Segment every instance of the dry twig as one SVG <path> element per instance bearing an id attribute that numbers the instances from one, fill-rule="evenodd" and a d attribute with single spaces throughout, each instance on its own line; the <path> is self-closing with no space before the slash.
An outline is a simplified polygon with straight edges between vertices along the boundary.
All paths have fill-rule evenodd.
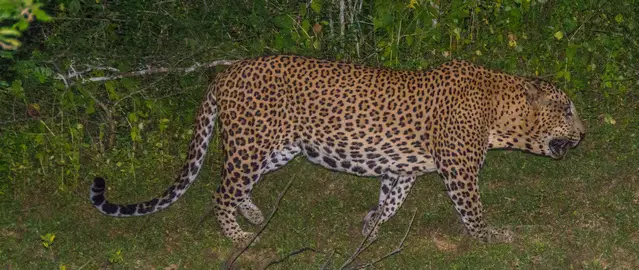
<path id="1" fill-rule="evenodd" d="M 308 247 L 305 247 L 294 251 L 279 259 L 270 262 L 263 268 L 265 269 L 269 268 L 269 267 L 282 262 L 293 256 L 297 255 L 306 251 L 312 251 L 312 252 L 324 254 L 324 252 L 318 251 L 312 248 Z"/>
<path id="2" fill-rule="evenodd" d="M 336 253 L 334 249 L 330 254 L 328 258 L 325 262 L 320 269 L 322 270 L 327 269 L 331 262 L 332 262 L 332 258 L 335 254 Z"/>
<path id="3" fill-rule="evenodd" d="M 345 33 L 345 13 L 344 15 L 345 9 L 345 4 L 344 0 L 340 0 L 340 11 L 339 15 L 340 23 L 340 36 L 343 37 Z"/>
<path id="4" fill-rule="evenodd" d="M 383 209 L 386 205 L 382 205 L 378 207 L 377 211 L 382 212 L 375 217 L 375 221 L 372 228 L 362 240 L 360 244 L 353 254 L 344 262 L 340 269 L 345 269 L 348 265 L 352 264 L 354 260 L 375 241 L 370 241 L 366 244 L 371 234 L 377 226 L 381 217 L 381 213 L 383 213 Z M 398 183 L 398 179 L 395 179 L 392 184 L 387 195 L 389 196 Z M 385 197 L 384 201 L 387 199 Z"/>
<path id="5" fill-rule="evenodd" d="M 187 73 L 192 72 L 200 68 L 208 68 L 220 65 L 230 65 L 236 62 L 236 60 L 219 60 L 204 64 L 198 63 L 186 68 L 167 68 L 163 67 L 155 68 L 150 68 L 143 70 L 122 73 L 112 76 L 108 76 L 84 78 L 84 75 L 94 70 L 100 70 L 117 72 L 117 69 L 110 67 L 99 67 L 87 65 L 87 69 L 80 71 L 76 71 L 72 66 L 67 75 L 57 74 L 56 78 L 63 81 L 66 87 L 72 86 L 75 82 L 75 80 L 80 79 L 81 83 L 106 81 L 119 79 L 127 77 L 131 77 L 149 75 L 160 73 L 176 72 Z"/>
<path id="6" fill-rule="evenodd" d="M 416 215 L 417 209 L 415 209 L 412 216 L 408 226 L 404 235 L 398 246 L 395 249 L 384 256 L 369 263 L 363 265 L 359 265 L 353 268 L 356 269 L 360 269 L 369 267 L 383 260 L 399 253 L 403 250 L 405 241 L 411 229 L 414 219 Z"/>
<path id="7" fill-rule="evenodd" d="M 224 265 L 224 269 L 230 269 L 233 264 L 249 247 L 259 236 L 266 228 L 274 216 L 278 209 L 280 203 L 284 195 L 293 183 L 294 177 L 288 183 L 286 187 L 280 193 L 274 205 L 271 213 L 267 219 L 264 224 L 259 230 L 241 250 L 235 254 L 235 252 L 231 253 L 229 258 Z"/>

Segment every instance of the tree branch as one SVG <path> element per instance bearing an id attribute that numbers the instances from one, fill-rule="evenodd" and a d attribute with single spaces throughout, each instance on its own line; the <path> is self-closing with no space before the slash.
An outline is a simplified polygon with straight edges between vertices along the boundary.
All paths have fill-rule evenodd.
<path id="1" fill-rule="evenodd" d="M 327 269 L 331 262 L 332 262 L 332 258 L 336 252 L 334 251 L 336 250 L 332 250 L 332 251 L 329 255 L 328 259 L 325 262 L 321 267 L 320 269 L 322 270 Z"/>
<path id="2" fill-rule="evenodd" d="M 299 249 L 292 252 L 281 258 L 270 262 L 266 265 L 264 269 L 266 269 L 276 264 L 278 264 L 284 261 L 293 256 L 297 255 L 306 251 L 311 251 L 315 253 L 319 253 L 324 254 L 324 252 L 318 251 L 312 248 L 308 247 L 304 247 L 304 248 Z"/>
<path id="3" fill-rule="evenodd" d="M 84 75 L 94 70 L 100 70 L 116 72 L 120 70 L 110 67 L 103 67 L 86 65 L 87 69 L 80 71 L 76 71 L 72 65 L 67 75 L 57 74 L 56 78 L 63 81 L 66 87 L 72 86 L 75 82 L 75 80 L 80 79 L 81 83 L 106 81 L 119 79 L 127 77 L 150 75 L 160 73 L 178 72 L 189 73 L 201 68 L 208 68 L 220 65 L 231 65 L 238 60 L 218 60 L 212 62 L 203 64 L 197 63 L 189 67 L 183 68 L 167 68 L 163 67 L 157 68 L 150 68 L 143 70 L 122 73 L 110 76 L 83 78 Z"/>
<path id="4" fill-rule="evenodd" d="M 411 229 L 414 219 L 416 215 L 417 209 L 413 210 L 413 214 L 405 233 L 402 239 L 399 244 L 395 249 L 384 256 L 380 258 L 369 263 L 363 265 L 359 265 L 353 268 L 358 269 L 367 268 L 383 260 L 399 253 L 403 250 L 405 241 Z"/>
<path id="5" fill-rule="evenodd" d="M 376 240 L 370 241 L 366 244 L 367 240 L 369 239 L 372 232 L 374 231 L 378 224 L 384 209 L 385 205 L 385 201 L 391 193 L 389 192 L 384 200 L 384 205 L 378 206 L 377 211 L 381 212 L 375 217 L 375 221 L 372 228 L 365 236 L 362 240 L 360 244 L 353 254 L 345 261 L 339 269 L 341 270 L 352 264 L 355 259 L 372 244 Z M 398 179 L 395 179 L 390 187 L 389 191 L 392 191 L 396 186 L 398 182 Z"/>
<path id="6" fill-rule="evenodd" d="M 292 178 L 288 183 L 286 187 L 280 193 L 278 197 L 271 213 L 264 224 L 257 233 L 255 233 L 253 237 L 237 254 L 231 253 L 229 258 L 224 265 L 224 269 L 231 269 L 233 264 L 249 247 L 252 243 L 256 241 L 256 240 L 266 228 L 274 216 L 278 209 L 280 203 L 284 195 L 291 186 L 294 179 Z"/>
<path id="7" fill-rule="evenodd" d="M 344 0 L 340 0 L 340 11 L 339 15 L 340 23 L 340 36 L 343 37 L 345 33 L 345 13 L 344 15 L 345 9 L 345 4 Z"/>

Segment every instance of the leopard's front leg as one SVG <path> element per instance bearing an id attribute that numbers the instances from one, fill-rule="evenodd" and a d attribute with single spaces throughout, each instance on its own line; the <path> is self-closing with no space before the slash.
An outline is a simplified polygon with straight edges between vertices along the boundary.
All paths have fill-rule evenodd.
<path id="1" fill-rule="evenodd" d="M 513 239 L 513 233 L 505 229 L 499 229 L 487 226 L 483 213 L 483 207 L 480 198 L 477 182 L 477 175 L 464 172 L 454 168 L 449 174 L 441 173 L 444 175 L 444 182 L 450 199 L 453 201 L 455 208 L 459 214 L 462 222 L 470 235 L 484 242 L 511 242 Z"/>
<path id="2" fill-rule="evenodd" d="M 512 231 L 504 229 L 499 229 L 487 226 L 486 222 L 483 215 L 483 209 L 478 184 L 478 175 L 487 151 L 487 146 L 481 143 L 487 141 L 473 135 L 459 134 L 456 136 L 446 136 L 446 141 L 436 145 L 434 153 L 437 153 L 434 157 L 438 172 L 443 178 L 447 193 L 453 203 L 467 231 L 471 236 L 484 242 L 510 242 L 514 239 Z M 448 134 L 455 134 L 454 131 Z"/>

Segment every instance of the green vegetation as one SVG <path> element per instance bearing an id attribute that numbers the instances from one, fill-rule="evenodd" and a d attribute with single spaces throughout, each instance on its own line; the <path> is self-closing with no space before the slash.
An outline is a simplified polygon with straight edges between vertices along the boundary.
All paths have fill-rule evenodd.
<path id="1" fill-rule="evenodd" d="M 453 58 L 461 58 L 516 74 L 539 77 L 553 82 L 570 94 L 590 129 L 585 141 L 562 161 L 515 152 L 492 151 L 481 174 L 482 195 L 490 225 L 511 226 L 517 237 L 513 244 L 480 244 L 465 235 L 437 174 L 421 177 L 398 215 L 383 227 L 378 240 L 355 261 L 360 265 L 384 256 L 400 243 L 415 208 L 417 213 L 403 251 L 374 265 L 383 269 L 466 268 L 598 268 L 637 269 L 639 263 L 639 1 L 557 0 L 467 1 L 411 0 L 400 1 L 326 0 L 300 1 L 275 0 L 155 1 L 57 0 L 38 6 L 38 19 L 51 21 L 25 23 L 16 14 L 32 1 L 9 1 L 0 5 L 0 40 L 22 41 L 18 49 L 0 51 L 0 267 L 8 269 L 184 268 L 197 269 L 218 268 L 233 248 L 211 216 L 199 222 L 212 207 L 211 196 L 219 180 L 221 151 L 215 138 L 199 180 L 181 201 L 168 210 L 149 217 L 118 219 L 103 216 L 89 206 L 88 187 L 96 174 L 109 179 L 109 198 L 116 202 L 132 202 L 158 195 L 172 180 L 183 162 L 195 111 L 210 79 L 224 67 L 202 68 L 186 73 L 177 71 L 91 82 L 94 78 L 156 68 L 178 69 L 222 59 L 239 59 L 269 54 L 298 54 L 394 68 L 425 69 Z M 361 219 L 377 201 L 378 181 L 329 171 L 298 158 L 279 171 L 267 175 L 254 191 L 254 199 L 266 215 L 289 180 L 295 179 L 260 241 L 239 258 L 238 268 L 262 268 L 272 261 L 304 247 L 314 248 L 271 267 L 275 269 L 318 268 L 331 257 L 329 268 L 338 268 L 360 243 Z M 245 229 L 258 230 L 243 222 Z"/>

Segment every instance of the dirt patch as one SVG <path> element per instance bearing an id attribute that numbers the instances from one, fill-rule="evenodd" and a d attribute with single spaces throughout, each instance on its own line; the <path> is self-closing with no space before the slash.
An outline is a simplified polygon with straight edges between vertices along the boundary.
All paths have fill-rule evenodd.
<path id="1" fill-rule="evenodd" d="M 431 236 L 433 241 L 433 242 L 438 250 L 449 253 L 456 252 L 458 249 L 458 244 L 447 236 L 436 233 Z"/>
<path id="2" fill-rule="evenodd" d="M 278 259 L 277 253 L 274 249 L 270 248 L 261 249 L 249 248 L 236 260 L 231 269 L 264 269 L 270 262 Z M 231 254 L 227 252 L 226 257 L 222 260 L 228 261 L 232 255 L 237 254 L 240 250 L 234 249 Z"/>

